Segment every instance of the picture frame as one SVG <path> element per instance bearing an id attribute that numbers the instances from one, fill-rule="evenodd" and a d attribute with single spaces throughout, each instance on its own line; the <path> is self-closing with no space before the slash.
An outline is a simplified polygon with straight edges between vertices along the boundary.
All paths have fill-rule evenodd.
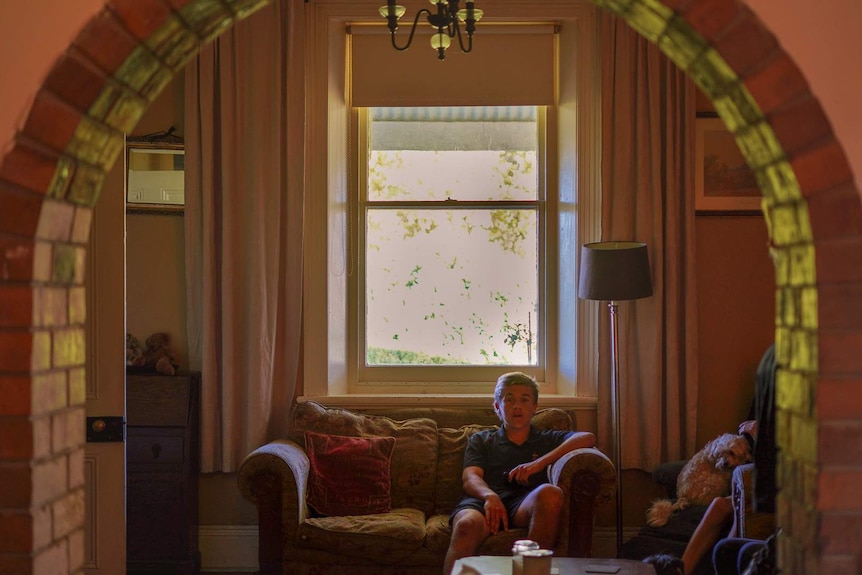
<path id="1" fill-rule="evenodd" d="M 173 134 L 174 127 L 166 131 L 144 136 L 127 136 L 126 141 L 126 179 L 125 186 L 126 210 L 127 214 L 184 215 L 184 143 L 182 138 Z"/>
<path id="2" fill-rule="evenodd" d="M 719 117 L 696 117 L 695 157 L 695 213 L 732 213 L 738 215 L 760 215 L 762 195 L 753 170 L 749 167 L 736 142 L 733 134 L 729 132 Z"/>

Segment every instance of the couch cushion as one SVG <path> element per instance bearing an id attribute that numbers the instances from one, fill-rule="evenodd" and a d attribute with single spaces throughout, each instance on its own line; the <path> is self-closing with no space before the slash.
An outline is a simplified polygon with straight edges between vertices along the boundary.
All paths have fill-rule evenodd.
<path id="1" fill-rule="evenodd" d="M 390 489 L 390 459 L 396 438 L 386 437 L 361 438 L 305 432 L 306 444 L 310 467 L 307 502 L 318 513 L 330 516 L 363 515 L 387 512 L 391 510 Z"/>
<path id="2" fill-rule="evenodd" d="M 392 508 L 412 507 L 430 515 L 434 508 L 435 479 L 437 474 L 437 425 L 432 419 L 419 418 L 397 421 L 384 416 L 365 415 L 338 408 L 326 408 L 314 402 L 304 402 L 296 404 L 290 423 L 289 438 L 301 445 L 305 445 L 305 432 L 310 431 L 318 433 L 356 437 L 394 437 L 396 441 L 392 453 L 390 469 L 390 495 Z"/>
<path id="3" fill-rule="evenodd" d="M 317 518 L 308 519 L 300 525 L 298 534 L 299 538 L 298 546 L 328 551 L 350 557 L 371 559 L 384 564 L 393 564 L 408 558 L 421 547 L 426 536 L 425 517 L 420 510 L 408 508 L 399 508 L 387 513 L 372 515 Z"/>

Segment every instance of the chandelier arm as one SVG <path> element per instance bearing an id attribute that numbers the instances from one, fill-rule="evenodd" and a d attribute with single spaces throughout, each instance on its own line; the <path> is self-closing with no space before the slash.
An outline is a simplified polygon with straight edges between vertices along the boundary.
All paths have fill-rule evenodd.
<path id="1" fill-rule="evenodd" d="M 427 9 L 423 8 L 418 11 L 414 18 L 410 33 L 406 43 L 403 47 L 399 47 L 396 43 L 395 35 L 397 30 L 390 30 L 391 40 L 393 48 L 399 51 L 405 51 L 411 46 L 418 24 L 419 20 L 423 13 L 431 15 L 431 12 Z"/>
<path id="2" fill-rule="evenodd" d="M 468 34 L 468 46 L 465 48 L 462 37 L 460 28 L 456 22 L 455 26 L 455 30 L 459 45 L 463 53 L 470 53 L 472 49 L 472 34 Z"/>

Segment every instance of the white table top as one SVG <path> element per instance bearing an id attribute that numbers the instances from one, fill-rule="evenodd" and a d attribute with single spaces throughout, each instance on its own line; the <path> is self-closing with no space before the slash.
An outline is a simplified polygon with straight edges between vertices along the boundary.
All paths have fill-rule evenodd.
<path id="1" fill-rule="evenodd" d="M 620 559 L 588 558 L 576 558 L 554 557 L 552 561 L 551 575 L 560 575 L 655 575 L 654 566 L 637 561 Z M 458 560 L 455 564 L 452 575 L 512 575 L 512 558 L 507 556 L 474 556 Z"/>

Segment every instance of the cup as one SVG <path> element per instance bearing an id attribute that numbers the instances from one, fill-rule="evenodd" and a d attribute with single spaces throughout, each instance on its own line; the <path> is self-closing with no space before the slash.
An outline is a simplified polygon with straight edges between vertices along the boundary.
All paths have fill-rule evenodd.
<path id="1" fill-rule="evenodd" d="M 553 551 L 546 549 L 538 549 L 525 551 L 521 554 L 523 565 L 522 575 L 550 575 Z"/>
<path id="2" fill-rule="evenodd" d="M 523 575 L 523 559 L 522 555 L 525 551 L 538 550 L 540 545 L 535 541 L 523 539 L 525 540 L 517 540 L 512 547 L 512 575 Z"/>

